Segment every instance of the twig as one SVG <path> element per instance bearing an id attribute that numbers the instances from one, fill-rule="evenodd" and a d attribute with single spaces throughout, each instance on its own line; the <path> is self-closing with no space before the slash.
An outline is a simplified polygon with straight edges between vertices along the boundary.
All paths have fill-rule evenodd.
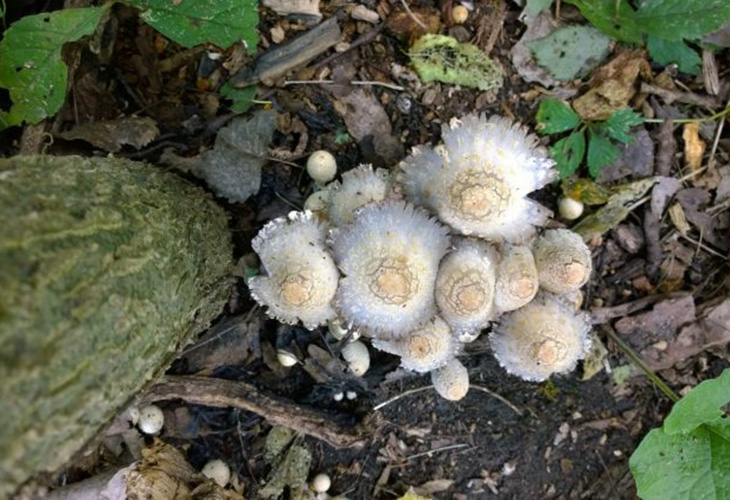
<path id="1" fill-rule="evenodd" d="M 685 297 L 689 294 L 685 292 L 678 292 L 674 293 L 652 295 L 638 299 L 634 301 L 611 307 L 606 307 L 594 308 L 590 311 L 591 315 L 591 320 L 593 324 L 602 324 L 611 321 L 612 319 L 624 317 L 643 309 L 660 301 Z"/>
<path id="2" fill-rule="evenodd" d="M 676 232 L 680 237 L 695 245 L 699 248 L 714 256 L 718 257 L 724 260 L 728 258 L 728 255 L 724 255 L 716 250 L 706 245 L 701 241 L 697 241 L 690 237 L 681 233 L 682 232 Z"/>
<path id="3" fill-rule="evenodd" d="M 419 25 L 424 31 L 428 32 L 428 27 L 420 20 L 419 20 L 411 10 L 406 0 L 401 0 L 401 4 L 402 4 L 407 13 L 415 23 Z"/>
<path id="4" fill-rule="evenodd" d="M 380 86 L 398 91 L 403 91 L 406 89 L 401 86 L 384 82 L 365 80 L 354 80 L 350 82 L 351 85 L 370 86 Z M 284 82 L 284 86 L 293 85 L 301 85 L 316 84 L 329 85 L 337 83 L 333 80 L 288 80 Z"/>
<path id="5" fill-rule="evenodd" d="M 481 391 L 497 399 L 514 411 L 518 416 L 523 416 L 523 411 L 518 408 L 518 407 L 502 396 L 494 392 L 487 388 L 480 386 L 470 385 L 470 389 L 473 389 Z"/>
<path id="6" fill-rule="evenodd" d="M 386 24 L 381 22 L 377 26 L 355 40 L 350 45 L 347 49 L 341 52 L 337 52 L 327 57 L 313 66 L 313 69 L 316 70 L 330 63 L 336 59 L 360 46 L 370 42 L 377 36 Z"/>
<path id="7" fill-rule="evenodd" d="M 368 430 L 359 425 L 342 425 L 326 414 L 297 404 L 289 400 L 266 394 L 253 385 L 246 382 L 194 376 L 169 376 L 163 378 L 161 382 L 151 388 L 143 399 L 144 404 L 158 401 L 179 399 L 191 404 L 222 408 L 237 408 L 255 413 L 274 424 L 287 426 L 297 431 L 324 441 L 336 448 L 362 448 L 367 440 Z"/>
<path id="8" fill-rule="evenodd" d="M 665 395 L 675 403 L 681 399 L 659 376 L 655 374 L 639 355 L 630 347 L 621 340 L 609 325 L 603 325 L 601 328 L 607 335 L 619 348 Z"/>
<path id="9" fill-rule="evenodd" d="M 435 453 L 454 449 L 458 449 L 471 446 L 469 444 L 460 444 L 450 445 L 424 452 L 419 453 L 406 457 L 405 460 L 410 460 L 424 456 L 430 456 Z"/>
<path id="10" fill-rule="evenodd" d="M 675 101 L 683 103 L 701 106 L 712 109 L 722 106 L 721 102 L 713 96 L 704 95 L 688 92 L 682 92 L 669 90 L 646 83 L 641 83 L 640 92 L 657 95 L 663 98 L 668 105 Z"/>

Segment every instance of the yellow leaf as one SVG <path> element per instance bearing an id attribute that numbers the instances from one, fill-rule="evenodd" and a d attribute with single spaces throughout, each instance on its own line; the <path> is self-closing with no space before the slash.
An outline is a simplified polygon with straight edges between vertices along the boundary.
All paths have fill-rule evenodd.
<path id="1" fill-rule="evenodd" d="M 706 144 L 699 136 L 697 122 L 692 122 L 684 125 L 683 132 L 683 138 L 685 145 L 684 153 L 686 162 L 693 171 L 699 170 L 701 166 L 704 153 L 706 148 Z"/>

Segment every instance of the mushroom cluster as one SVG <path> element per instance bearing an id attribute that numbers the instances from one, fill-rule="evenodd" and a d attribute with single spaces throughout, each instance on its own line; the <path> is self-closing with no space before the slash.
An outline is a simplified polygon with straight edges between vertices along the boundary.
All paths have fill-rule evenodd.
<path id="1" fill-rule="evenodd" d="M 556 178 L 554 165 L 534 135 L 506 118 L 470 115 L 443 127 L 443 144 L 436 147 L 419 146 L 391 172 L 364 165 L 343 174 L 340 181 L 318 185 L 316 212 L 296 212 L 267 224 L 252 242 L 266 274 L 249 280 L 252 296 L 280 321 L 292 324 L 299 322 L 309 329 L 328 324 L 331 332 L 354 341 L 362 335 L 375 348 L 401 357 L 403 369 L 430 374 L 436 391 L 447 400 L 459 400 L 468 392 L 468 371 L 456 358 L 463 343 L 475 340 L 491 324 L 490 342 L 497 360 L 508 372 L 534 382 L 572 370 L 588 351 L 590 323 L 586 314 L 576 311 L 575 297 L 591 275 L 591 254 L 581 237 L 566 229 L 549 229 L 536 236 L 537 228 L 544 226 L 551 212 L 526 196 Z M 341 350 L 353 374 L 362 376 L 369 365 L 369 351 L 361 339 Z"/>

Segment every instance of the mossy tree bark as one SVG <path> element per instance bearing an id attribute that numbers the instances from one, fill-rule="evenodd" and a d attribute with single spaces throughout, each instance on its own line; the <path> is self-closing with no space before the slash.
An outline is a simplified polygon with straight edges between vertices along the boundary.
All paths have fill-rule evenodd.
<path id="1" fill-rule="evenodd" d="M 58 469 L 108 422 L 126 401 L 162 372 L 182 345 L 220 313 L 230 290 L 231 241 L 225 213 L 205 192 L 173 174 L 151 166 L 118 159 L 66 157 L 19 157 L 0 161 L 0 402 L 0 498 L 6 495 L 36 472 Z"/>

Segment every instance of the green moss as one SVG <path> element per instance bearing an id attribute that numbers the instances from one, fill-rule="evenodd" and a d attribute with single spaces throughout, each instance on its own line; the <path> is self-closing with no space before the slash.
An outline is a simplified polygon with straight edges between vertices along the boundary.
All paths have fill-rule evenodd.
<path id="1" fill-rule="evenodd" d="M 0 394 L 3 410 L 0 414 L 0 497 L 10 492 L 34 472 L 59 468 L 99 430 L 132 395 L 163 371 L 181 345 L 221 312 L 230 288 L 231 243 L 225 214 L 205 192 L 175 175 L 147 165 L 116 159 L 86 159 L 75 157 L 20 157 L 0 161 Z"/>

